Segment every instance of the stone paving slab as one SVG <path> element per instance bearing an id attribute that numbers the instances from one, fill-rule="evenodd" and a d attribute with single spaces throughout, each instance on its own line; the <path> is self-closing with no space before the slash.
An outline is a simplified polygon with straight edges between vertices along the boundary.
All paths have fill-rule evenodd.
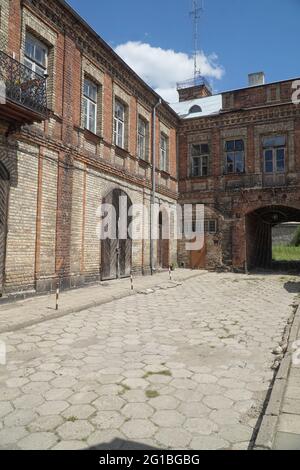
<path id="1" fill-rule="evenodd" d="M 178 269 L 172 273 L 172 279 L 170 282 L 170 277 L 168 272 L 163 272 L 157 273 L 153 276 L 139 276 L 134 278 L 133 282 L 134 291 L 131 290 L 131 283 L 130 279 L 125 279 L 103 282 L 81 288 L 61 292 L 59 298 L 59 311 L 55 310 L 56 300 L 56 293 L 40 296 L 34 296 L 19 300 L 9 302 L 0 299 L 0 333 L 27 327 L 39 322 L 57 318 L 84 310 L 116 300 L 139 293 L 145 295 L 150 294 L 159 289 L 175 288 L 177 284 L 194 277 L 204 274 L 206 271 L 195 271 L 183 269 Z"/>
<path id="2" fill-rule="evenodd" d="M 135 294 L 59 318 L 41 322 L 25 328 L 0 334 L 0 338 L 7 346 L 7 364 L 0 366 L 0 449 L 136 449 L 140 448 L 167 449 L 251 449 L 266 398 L 275 374 L 273 367 L 277 357 L 273 353 L 282 341 L 292 310 L 295 293 L 287 287 L 293 280 L 280 276 L 251 276 L 232 274 L 203 273 L 172 289 L 160 289 L 146 295 Z"/>
<path id="3" fill-rule="evenodd" d="M 255 449 L 280 450 L 298 450 L 300 439 L 300 365 L 295 363 L 294 356 L 296 342 L 298 338 L 298 348 L 297 359 L 300 355 L 300 319 L 299 296 L 294 301 L 293 308 L 295 313 L 290 319 L 284 335 L 282 346 L 283 359 L 278 371 L 275 376 L 267 407 L 262 420 L 255 445 Z"/>

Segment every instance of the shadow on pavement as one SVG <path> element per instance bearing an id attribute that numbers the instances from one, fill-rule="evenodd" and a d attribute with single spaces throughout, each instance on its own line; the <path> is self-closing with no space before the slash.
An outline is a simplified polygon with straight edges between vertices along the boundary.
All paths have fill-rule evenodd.
<path id="1" fill-rule="evenodd" d="M 92 447 L 91 447 L 86 450 L 97 450 L 95 451 L 104 450 L 163 450 L 161 449 L 155 448 L 142 443 L 132 442 L 134 441 L 128 441 L 116 438 L 117 439 L 115 439 L 109 443 L 102 443 Z"/>
<path id="2" fill-rule="evenodd" d="M 284 284 L 284 288 L 290 293 L 292 293 L 296 294 L 300 293 L 300 280 L 299 282 L 295 282 L 289 281 Z"/>

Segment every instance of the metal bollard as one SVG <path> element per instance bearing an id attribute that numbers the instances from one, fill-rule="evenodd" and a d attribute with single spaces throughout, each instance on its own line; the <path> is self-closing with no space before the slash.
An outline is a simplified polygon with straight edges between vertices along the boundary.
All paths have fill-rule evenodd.
<path id="1" fill-rule="evenodd" d="M 132 273 L 130 277 L 131 283 L 131 291 L 135 290 L 134 289 L 133 282 L 133 277 Z"/>
<path id="2" fill-rule="evenodd" d="M 59 308 L 59 294 L 60 292 L 59 285 L 57 285 L 56 294 L 56 312 Z"/>
<path id="3" fill-rule="evenodd" d="M 169 269 L 169 280 L 172 281 L 172 271 L 170 266 Z"/>

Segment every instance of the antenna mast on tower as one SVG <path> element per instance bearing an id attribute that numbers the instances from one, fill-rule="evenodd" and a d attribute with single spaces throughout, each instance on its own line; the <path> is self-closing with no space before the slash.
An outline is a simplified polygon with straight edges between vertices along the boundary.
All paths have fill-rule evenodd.
<path id="1" fill-rule="evenodd" d="M 199 41 L 199 21 L 201 17 L 201 13 L 203 12 L 203 0 L 193 0 L 193 9 L 190 13 L 190 14 L 193 19 L 193 23 L 194 43 L 194 78 L 198 77 L 201 73 L 200 66 L 198 69 L 198 63 Z"/>

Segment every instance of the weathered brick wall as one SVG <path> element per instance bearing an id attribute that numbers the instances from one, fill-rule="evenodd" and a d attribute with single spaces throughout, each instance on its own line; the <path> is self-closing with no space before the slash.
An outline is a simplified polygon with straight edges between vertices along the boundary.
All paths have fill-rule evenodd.
<path id="1" fill-rule="evenodd" d="M 300 178 L 300 139 L 299 127 L 300 107 L 291 103 L 291 81 L 272 86 L 275 91 L 270 97 L 269 86 L 234 92 L 223 95 L 223 105 L 228 108 L 228 112 L 212 117 L 185 120 L 181 124 L 179 131 L 179 182 L 180 202 L 205 204 L 207 208 L 213 208 L 220 214 L 218 239 L 207 245 L 208 252 L 206 268 L 225 266 L 241 270 L 247 269 L 247 250 L 252 252 L 253 235 L 246 223 L 247 214 L 261 207 L 281 206 L 286 213 L 289 207 L 299 208 L 300 190 L 299 184 Z M 262 138 L 271 135 L 285 135 L 287 139 L 285 181 L 280 188 L 276 183 L 270 188 L 265 186 L 264 179 Z M 225 140 L 244 139 L 245 147 L 245 174 L 226 175 L 224 171 L 225 161 Z M 203 142 L 210 144 L 210 168 L 208 177 L 190 178 L 190 144 Z M 179 243 L 179 261 L 189 266 L 190 254 L 185 251 L 183 243 Z M 229 112 L 229 109 L 242 106 L 246 108 L 258 105 L 257 109 L 246 109 L 242 112 L 238 111 Z"/>
<path id="2" fill-rule="evenodd" d="M 8 42 L 9 20 L 9 0 L 0 0 L 1 25 L 0 32 L 0 50 L 7 51 Z"/>
<path id="3" fill-rule="evenodd" d="M 8 227 L 6 257 L 6 267 L 5 271 L 6 279 L 6 291 L 14 290 L 17 284 L 20 290 L 30 290 L 35 288 L 35 261 L 36 239 L 37 201 L 38 179 L 38 163 L 39 151 L 38 146 L 20 143 L 16 155 L 17 165 L 16 172 L 17 184 L 10 187 L 8 219 Z"/>
<path id="4" fill-rule="evenodd" d="M 1 157 L 10 169 L 11 179 L 9 213 L 9 235 L 6 250 L 6 292 L 25 289 L 35 289 L 42 291 L 53 289 L 59 277 L 63 287 L 77 286 L 89 280 L 99 280 L 101 272 L 101 244 L 97 236 L 97 209 L 103 198 L 113 188 L 122 188 L 135 204 L 146 204 L 148 211 L 143 214 L 145 224 L 150 212 L 152 136 L 152 110 L 158 99 L 111 51 L 55 0 L 32 2 L 16 0 L 7 1 L 1 0 L 2 24 L 1 33 L 7 25 L 7 51 L 23 62 L 26 32 L 29 32 L 47 45 L 49 51 L 47 91 L 48 95 L 49 119 L 44 123 L 27 126 L 15 135 L 16 145 L 14 157 L 7 158 L 9 152 L 5 134 L 7 127 L 0 129 L 0 138 L 3 149 Z M 169 173 L 162 177 L 159 168 L 157 172 L 158 198 L 174 205 L 177 195 L 176 138 L 177 116 L 163 103 L 158 111 L 157 124 L 157 159 L 160 155 L 159 134 L 162 128 L 169 138 Z M 92 78 L 98 86 L 97 134 L 93 135 L 84 129 L 83 114 L 83 81 L 85 76 Z M 127 123 L 125 153 L 118 151 L 113 144 L 113 104 L 116 96 L 127 104 Z M 150 272 L 150 245 L 147 239 L 133 241 L 133 272 Z M 148 150 L 149 162 L 140 162 L 137 157 L 137 120 L 140 113 L 148 122 Z M 170 260 L 177 261 L 177 241 L 170 242 Z"/>

